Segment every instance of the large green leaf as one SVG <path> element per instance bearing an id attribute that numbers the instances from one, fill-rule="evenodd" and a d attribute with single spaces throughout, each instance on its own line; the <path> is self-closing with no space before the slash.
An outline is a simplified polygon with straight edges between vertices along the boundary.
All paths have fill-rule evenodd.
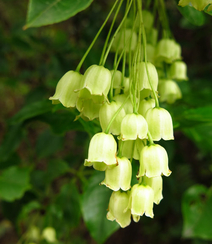
<path id="1" fill-rule="evenodd" d="M 74 181 L 72 181 L 62 186 L 60 193 L 57 196 L 54 202 L 53 202 L 48 206 L 45 218 L 45 225 L 48 226 L 52 226 L 56 229 L 59 234 L 60 232 L 64 234 L 64 232 L 70 233 L 70 228 L 77 226 L 79 223 L 81 215 L 80 202 L 80 195 L 78 190 Z M 63 223 L 62 225 L 60 224 Z"/>
<path id="2" fill-rule="evenodd" d="M 102 243 L 114 232 L 119 228 L 119 225 L 115 222 L 108 221 L 106 217 L 108 206 L 110 196 L 113 192 L 104 186 L 100 186 L 99 184 L 104 178 L 104 173 L 97 171 L 90 179 L 84 193 L 82 197 L 82 211 L 84 220 L 89 230 L 91 235 L 98 243 Z"/>
<path id="3" fill-rule="evenodd" d="M 38 138 L 36 146 L 36 153 L 38 156 L 38 158 L 44 158 L 50 156 L 54 154 L 62 148 L 64 140 L 64 137 L 56 135 L 57 134 L 52 133 L 52 131 L 48 129 L 49 130 L 44 131 Z"/>
<path id="4" fill-rule="evenodd" d="M 212 221 L 212 193 L 211 188 L 209 191 L 205 186 L 201 185 L 194 185 L 187 190 L 184 195 L 182 204 L 183 220 L 184 218 L 183 229 L 183 236 L 187 238 L 194 238 L 196 237 L 206 239 L 212 239 L 211 225 Z"/>
<path id="5" fill-rule="evenodd" d="M 204 25 L 206 20 L 205 15 L 204 13 L 197 10 L 190 6 L 186 6 L 184 7 L 178 7 L 179 10 L 184 17 L 192 24 L 198 26 L 200 26 Z"/>
<path id="6" fill-rule="evenodd" d="M 30 0 L 28 9 L 27 18 L 27 22 L 25 26 L 23 27 L 26 29 L 30 27 L 38 27 L 40 26 L 47 25 L 60 22 L 65 20 L 85 9 L 90 5 L 93 0 Z"/>
<path id="7" fill-rule="evenodd" d="M 13 166 L 9 168 L 5 170 L 4 170 L 0 176 L 0 198 L 7 201 L 12 201 L 16 199 L 20 198 L 23 196 L 24 192 L 30 188 L 29 180 L 30 176 L 29 178 L 30 171 L 29 173 L 29 168 L 21 168 L 14 166 Z"/>
<path id="8" fill-rule="evenodd" d="M 183 129 L 183 132 L 196 143 L 197 146 L 204 152 L 211 152 L 212 144 L 212 123 L 208 123 L 206 124 L 201 124 L 188 128 Z"/>
<path id="9" fill-rule="evenodd" d="M 24 134 L 23 128 L 22 128 L 21 124 L 18 123 L 18 124 L 11 126 L 8 129 L 8 131 L 1 145 L 0 150 L 0 162 L 2 162 L 6 161 L 17 148 L 23 138 Z"/>
<path id="10" fill-rule="evenodd" d="M 212 106 L 206 106 L 208 107 L 204 107 L 193 109 L 192 109 L 185 111 L 183 115 L 184 119 L 192 121 L 201 122 L 212 122 Z"/>
<path id="11" fill-rule="evenodd" d="M 40 101 L 35 102 L 24 106 L 20 111 L 13 116 L 11 120 L 10 119 L 11 124 L 21 123 L 28 119 L 32 118 L 39 115 L 43 114 L 49 111 L 51 111 L 52 107 L 52 105 L 50 101 L 46 100 L 42 100 Z"/>
<path id="12" fill-rule="evenodd" d="M 68 172 L 69 168 L 68 164 L 66 162 L 59 159 L 55 159 L 48 162 L 48 166 L 46 171 L 45 172 L 45 181 L 47 184 L 51 183 L 54 179 Z"/>

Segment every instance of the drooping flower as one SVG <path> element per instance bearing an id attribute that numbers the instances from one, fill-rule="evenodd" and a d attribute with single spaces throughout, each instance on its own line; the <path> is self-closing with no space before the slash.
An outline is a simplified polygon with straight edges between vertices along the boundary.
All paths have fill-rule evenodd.
<path id="1" fill-rule="evenodd" d="M 159 85 L 158 92 L 159 90 L 160 101 L 162 102 L 166 102 L 170 104 L 174 103 L 177 100 L 182 98 L 182 94 L 180 89 L 176 82 L 172 80 L 168 80 L 164 79 L 165 80 L 160 80 Z"/>
<path id="2" fill-rule="evenodd" d="M 112 101 L 110 104 L 106 103 L 103 105 L 101 107 L 99 111 L 99 118 L 102 131 L 105 131 L 107 128 L 111 120 L 115 114 L 122 104 L 119 102 Z M 110 127 L 109 133 L 111 133 L 115 135 L 119 135 L 121 131 L 121 123 L 125 115 L 126 115 L 125 112 L 124 108 L 122 108 L 115 118 Z"/>
<path id="3" fill-rule="evenodd" d="M 127 209 L 127 208 L 129 201 L 129 193 L 127 192 L 115 191 L 117 192 L 113 192 L 110 198 L 108 210 L 109 210 L 107 214 L 107 219 L 111 221 L 115 221 L 114 220 L 123 228 L 127 227 L 131 222 L 131 213 L 130 209 Z"/>
<path id="4" fill-rule="evenodd" d="M 135 140 L 138 138 L 143 139 L 147 138 L 148 127 L 147 123 L 145 119 L 142 115 L 136 114 L 138 115 L 131 113 L 133 114 L 127 114 L 123 119 L 121 125 L 121 138 L 123 141 L 126 140 Z"/>
<path id="5" fill-rule="evenodd" d="M 147 110 L 145 117 L 148 124 L 148 128 L 153 140 L 155 141 L 159 141 L 161 139 L 168 140 L 172 140 L 174 139 L 173 132 L 173 127 L 172 120 L 171 116 L 168 111 L 163 108 L 162 108 L 154 107 L 156 108 L 151 108 Z"/>
<path id="6" fill-rule="evenodd" d="M 77 72 L 73 71 L 67 71 L 62 77 L 57 84 L 55 93 L 52 97 L 48 98 L 53 101 L 52 102 L 53 104 L 60 103 L 64 106 L 68 108 L 73 107 L 75 107 L 78 96 L 78 93 L 75 91 L 81 88 L 81 80 L 83 76 Z"/>
<path id="7" fill-rule="evenodd" d="M 181 61 L 177 61 L 171 64 L 171 65 L 168 73 L 170 78 L 178 81 L 188 80 L 187 73 L 187 66 L 185 62 Z"/>
<path id="8" fill-rule="evenodd" d="M 147 72 L 145 62 L 141 62 L 136 65 L 136 70 L 137 74 L 136 78 L 138 83 L 138 90 L 140 91 L 144 89 L 145 89 L 151 90 L 151 88 L 147 74 Z M 158 75 L 157 71 L 155 67 L 152 63 L 148 62 L 147 61 L 147 65 L 150 81 L 154 90 L 157 91 L 158 83 Z"/>
<path id="9" fill-rule="evenodd" d="M 166 150 L 161 146 L 157 144 L 153 144 L 153 145 L 146 146 L 141 150 L 140 157 L 140 161 L 139 159 L 140 164 L 139 171 L 137 177 L 140 177 L 146 175 L 148 178 L 160 176 L 162 175 L 169 176 L 171 173 L 168 166 L 168 156 Z"/>
<path id="10" fill-rule="evenodd" d="M 92 65 L 86 70 L 84 75 L 82 79 L 82 88 L 80 89 L 87 89 L 90 93 L 92 95 L 101 96 L 106 97 L 109 91 L 111 83 L 111 72 L 107 69 L 105 67 L 96 65 Z"/>
<path id="11" fill-rule="evenodd" d="M 180 60 L 181 58 L 181 49 L 180 45 L 175 42 L 174 40 L 170 39 L 161 39 L 158 43 L 156 49 L 155 57 L 157 62 L 162 62 L 171 63 L 176 60 Z"/>
<path id="12" fill-rule="evenodd" d="M 112 167 L 116 165 L 117 165 L 116 150 L 117 152 L 117 144 L 114 138 L 111 134 L 106 134 L 102 132 L 94 135 L 91 140 L 89 146 L 88 155 L 88 159 L 85 159 L 84 165 L 87 166 L 93 166 L 95 170 L 104 171 L 109 167 Z"/>
<path id="13" fill-rule="evenodd" d="M 141 100 L 141 101 L 139 105 L 138 112 L 138 113 L 142 115 L 143 116 L 145 116 L 146 113 L 149 108 L 154 108 L 155 106 L 155 100 L 153 99 L 145 99 Z"/>
<path id="14" fill-rule="evenodd" d="M 146 185 L 141 185 L 137 184 L 133 186 L 131 190 L 130 198 L 128 207 L 131 211 L 132 216 L 134 221 L 137 222 L 139 221 L 141 215 L 142 216 L 144 214 L 149 217 L 153 218 L 154 214 L 153 213 L 153 208 L 154 194 L 153 190 L 150 186 Z"/>
<path id="15" fill-rule="evenodd" d="M 162 190 L 163 187 L 162 176 L 153 177 L 149 178 L 148 177 L 144 175 L 143 177 L 142 175 L 142 183 L 144 180 L 145 184 L 146 184 L 152 188 L 154 192 L 154 203 L 159 204 L 162 199 L 163 199 Z"/>
<path id="16" fill-rule="evenodd" d="M 117 158 L 118 162 L 118 165 L 110 169 L 106 169 L 105 174 L 105 179 L 100 183 L 105 185 L 114 191 L 118 191 L 120 189 L 124 191 L 130 190 L 131 186 L 132 169 L 131 162 L 125 157 L 121 157 L 123 158 Z"/>

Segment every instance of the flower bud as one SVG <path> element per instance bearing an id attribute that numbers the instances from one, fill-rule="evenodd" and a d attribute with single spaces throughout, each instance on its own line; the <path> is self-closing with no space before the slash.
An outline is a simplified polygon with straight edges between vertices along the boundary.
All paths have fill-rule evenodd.
<path id="1" fill-rule="evenodd" d="M 109 91 L 111 83 L 111 75 L 110 71 L 102 66 L 94 65 L 92 65 L 86 70 L 84 75 L 82 79 L 82 89 L 86 89 L 89 90 L 90 94 L 93 95 L 103 96 L 106 97 Z"/>
<path id="2" fill-rule="evenodd" d="M 154 63 L 155 55 L 155 47 L 151 44 L 147 43 L 146 45 L 147 59 L 148 62 Z M 141 55 L 143 58 L 144 60 L 143 47 L 142 45 L 142 51 Z"/>
<path id="3" fill-rule="evenodd" d="M 117 190 L 121 189 L 124 191 L 130 190 L 131 186 L 132 169 L 131 162 L 125 157 L 121 157 L 123 158 L 117 158 L 118 162 L 118 165 L 110 169 L 106 169 L 105 174 L 105 179 L 100 183 L 105 185 L 114 191 L 119 191 Z"/>
<path id="4" fill-rule="evenodd" d="M 125 52 L 134 51 L 137 45 L 137 36 L 136 32 L 131 29 L 127 29 L 127 28 L 125 29 L 121 29 L 120 32 L 118 32 L 114 39 L 111 49 L 111 51 L 115 51 L 114 52 L 118 51 L 119 53 L 125 48 Z"/>
<path id="5" fill-rule="evenodd" d="M 148 31 L 152 28 L 154 20 L 154 17 L 152 13 L 146 10 L 143 10 L 142 12 L 143 24 L 146 30 L 146 32 L 150 32 Z M 140 20 L 140 16 L 138 13 L 135 20 L 136 24 L 135 22 L 135 28 L 139 29 L 140 25 L 141 25 Z"/>
<path id="6" fill-rule="evenodd" d="M 44 238 L 47 242 L 51 243 L 55 243 L 57 241 L 56 236 L 56 232 L 54 228 L 52 227 L 47 227 L 43 230 L 42 234 L 43 240 Z"/>
<path id="7" fill-rule="evenodd" d="M 93 164 L 94 169 L 102 171 L 106 170 L 109 167 L 117 165 L 116 150 L 117 152 L 117 144 L 114 138 L 111 134 L 106 134 L 102 132 L 94 135 L 91 140 L 89 146 L 88 155 L 88 159 L 85 160 L 84 165 L 87 166 L 92 166 Z"/>
<path id="8" fill-rule="evenodd" d="M 120 107 L 122 104 L 119 102 L 112 101 L 110 104 L 106 103 L 103 105 L 102 106 L 99 111 L 99 118 L 102 131 L 105 131 L 114 115 Z M 121 131 L 121 123 L 125 115 L 125 111 L 124 108 L 122 108 L 115 118 L 110 127 L 109 133 L 111 133 L 115 135 L 119 135 Z"/>
<path id="9" fill-rule="evenodd" d="M 159 141 L 161 138 L 165 140 L 172 140 L 174 139 L 173 132 L 173 127 L 172 120 L 171 116 L 168 111 L 163 108 L 159 108 L 155 107 L 156 108 L 151 108 L 147 110 L 145 117 L 148 124 L 148 128 L 153 140 L 155 141 Z"/>
<path id="10" fill-rule="evenodd" d="M 161 146 L 157 144 L 152 144 L 154 145 L 146 146 L 141 150 L 140 157 L 140 163 L 139 172 L 137 176 L 138 177 L 144 176 L 145 175 L 149 178 L 154 177 L 161 176 L 161 174 L 168 176 L 172 173 L 171 172 L 168 167 L 168 156 L 166 150 Z"/>
<path id="11" fill-rule="evenodd" d="M 160 101 L 162 102 L 166 102 L 165 101 L 170 104 L 174 103 L 177 99 L 181 99 L 182 98 L 182 94 L 180 89 L 176 82 L 175 82 L 172 80 L 160 80 L 159 85 L 159 89 L 158 89 L 160 97 Z"/>
<path id="12" fill-rule="evenodd" d="M 148 36 L 147 37 L 147 41 L 154 46 L 156 46 L 158 38 L 158 30 L 156 28 L 152 28 L 150 31 Z"/>
<path id="13" fill-rule="evenodd" d="M 143 99 L 140 103 L 139 105 L 138 112 L 140 114 L 143 116 L 145 116 L 146 113 L 149 108 L 154 108 L 155 106 L 155 100 L 153 99 Z"/>
<path id="14" fill-rule="evenodd" d="M 142 115 L 131 114 L 127 114 L 123 119 L 121 125 L 121 138 L 123 141 L 126 140 L 135 140 L 138 138 L 143 139 L 147 138 L 148 127 L 147 123 L 145 119 Z"/>
<path id="15" fill-rule="evenodd" d="M 161 39 L 158 43 L 156 49 L 156 53 L 155 53 L 157 61 L 169 63 L 171 63 L 175 60 L 180 60 L 181 58 L 181 49 L 180 45 L 175 42 L 174 40 L 168 39 Z"/>
<path id="16" fill-rule="evenodd" d="M 108 213 L 107 214 L 107 219 L 111 221 L 115 221 L 114 220 L 123 228 L 127 227 L 131 222 L 131 213 L 129 209 L 127 209 L 127 208 L 129 201 L 129 195 L 127 192 L 123 192 L 117 191 L 115 192 L 113 192 L 110 198 L 109 205 L 108 209 L 109 209 Z"/>
<path id="17" fill-rule="evenodd" d="M 148 89 L 151 90 L 151 87 L 149 82 L 151 82 L 152 86 L 155 91 L 157 91 L 158 81 L 158 76 L 157 71 L 154 65 L 149 62 L 147 62 L 147 66 L 149 75 L 150 81 L 149 80 L 147 74 L 145 62 L 139 62 L 136 67 L 137 75 L 136 80 L 137 78 L 138 86 L 138 90 L 140 91 L 144 89 Z"/>
<path id="18" fill-rule="evenodd" d="M 116 70 L 112 70 L 110 71 L 111 73 L 111 79 L 113 79 L 113 86 L 114 90 L 116 88 L 122 88 L 122 73 L 118 70 L 114 71 Z"/>
<path id="19" fill-rule="evenodd" d="M 188 80 L 187 73 L 187 67 L 185 62 L 181 61 L 177 61 L 173 63 L 172 63 L 170 68 L 169 73 L 170 78 L 178 81 L 187 80 Z"/>
<path id="20" fill-rule="evenodd" d="M 144 214 L 149 217 L 153 218 L 154 214 L 153 213 L 153 206 L 154 194 L 153 189 L 149 186 L 141 185 L 137 184 L 132 187 L 130 197 L 129 206 L 127 206 L 131 209 L 131 213 L 135 222 L 138 222 L 141 216 Z"/>
<path id="21" fill-rule="evenodd" d="M 144 183 L 149 186 L 153 189 L 154 193 L 154 203 L 159 204 L 160 202 L 163 198 L 162 191 L 163 185 L 162 181 L 162 177 L 160 176 L 149 178 L 145 176 L 142 177 L 142 182 L 146 182 Z"/>
<path id="22" fill-rule="evenodd" d="M 62 105 L 69 108 L 70 107 L 75 107 L 78 96 L 78 93 L 74 91 L 81 88 L 81 80 L 83 76 L 77 72 L 73 71 L 68 71 L 68 72 L 63 75 L 63 76 L 59 81 L 56 87 L 56 89 L 55 94 L 51 97 L 48 99 L 52 100 L 52 103 L 55 104 L 60 102 Z"/>
<path id="23" fill-rule="evenodd" d="M 126 114 L 134 113 L 133 112 L 133 106 L 130 99 L 128 99 L 123 108 L 124 108 Z M 127 97 L 127 95 L 125 94 L 120 94 L 122 95 L 117 95 L 112 98 L 117 102 L 121 102 L 119 103 L 123 104 Z"/>

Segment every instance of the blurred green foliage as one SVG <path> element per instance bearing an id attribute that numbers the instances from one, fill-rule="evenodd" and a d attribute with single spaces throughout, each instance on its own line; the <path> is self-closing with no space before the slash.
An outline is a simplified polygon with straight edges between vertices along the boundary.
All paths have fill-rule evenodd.
<path id="1" fill-rule="evenodd" d="M 161 142 L 168 152 L 172 174 L 169 178 L 164 180 L 163 200 L 160 205 L 155 207 L 155 216 L 154 220 L 143 217 L 137 225 L 133 223 L 125 229 L 120 229 L 112 234 L 118 228 L 117 224 L 108 221 L 105 217 L 110 191 L 104 187 L 97 186 L 102 179 L 102 174 L 83 167 L 83 161 L 87 154 L 89 137 L 99 131 L 99 125 L 92 122 L 86 123 L 81 119 L 73 122 L 74 118 L 78 115 L 75 110 L 64 109 L 59 105 L 53 107 L 48 99 L 54 92 L 55 86 L 62 75 L 67 71 L 75 68 L 104 20 L 112 5 L 113 1 L 95 1 L 89 8 L 70 19 L 61 23 L 36 29 L 34 28 L 23 31 L 26 17 L 28 1 L 19 1 L 9 0 L 0 3 L 0 77 L 1 81 L 0 86 L 0 124 L 1 128 L 0 137 L 1 144 L 0 149 L 0 240 L 1 244 L 10 243 L 47 243 L 40 237 L 45 227 L 51 226 L 55 228 L 57 235 L 58 243 L 71 243 L 75 244 L 94 243 L 143 243 L 180 243 L 197 244 L 212 243 L 211 226 L 211 192 L 212 156 L 211 152 L 212 144 L 212 105 L 211 101 L 212 87 L 211 83 L 212 53 L 212 32 L 211 17 L 202 12 L 198 12 L 190 7 L 178 9 L 174 2 L 167 3 L 167 11 L 169 16 L 171 28 L 176 39 L 181 45 L 183 50 L 182 54 L 188 66 L 189 81 L 180 84 L 183 94 L 183 99 L 179 101 L 173 106 L 162 105 L 171 112 L 176 127 L 175 134 L 175 142 Z M 109 27 L 108 25 L 82 67 L 83 71 L 91 64 L 98 63 L 102 48 Z M 38 227 L 38 234 L 31 233 L 34 226 Z"/>

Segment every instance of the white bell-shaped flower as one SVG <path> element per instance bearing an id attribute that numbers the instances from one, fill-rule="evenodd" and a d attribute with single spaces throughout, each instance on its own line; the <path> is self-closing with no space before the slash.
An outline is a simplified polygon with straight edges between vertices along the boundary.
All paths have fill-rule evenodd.
<path id="1" fill-rule="evenodd" d="M 137 176 L 138 177 L 140 177 L 146 175 L 148 178 L 160 176 L 162 175 L 169 176 L 171 173 L 168 166 L 168 156 L 166 150 L 161 146 L 157 144 L 152 144 L 154 145 L 146 146 L 141 150 L 140 157 L 140 163 L 139 172 Z"/>
<path id="2" fill-rule="evenodd" d="M 117 148 L 117 144 L 114 138 L 111 134 L 106 134 L 102 132 L 94 135 L 91 140 L 89 146 L 88 155 L 88 159 L 85 159 L 84 165 L 87 166 L 93 166 L 95 170 L 104 171 L 109 167 L 112 167 L 116 165 L 117 165 L 117 160 L 116 156 Z"/>
<path id="3" fill-rule="evenodd" d="M 125 157 L 121 157 L 123 158 L 117 158 L 118 162 L 118 165 L 110 169 L 106 169 L 105 174 L 105 179 L 100 183 L 105 185 L 114 191 L 122 190 L 125 191 L 129 190 L 131 187 L 132 170 L 132 166 L 130 161 Z"/>
<path id="4" fill-rule="evenodd" d="M 171 116 L 169 112 L 163 108 L 159 108 L 155 107 L 156 108 L 152 108 L 148 109 L 145 115 L 146 120 L 148 124 L 148 128 L 153 140 L 155 141 L 159 141 L 161 139 L 168 140 L 172 140 L 174 139 L 173 132 L 173 127 L 172 120 Z"/>

